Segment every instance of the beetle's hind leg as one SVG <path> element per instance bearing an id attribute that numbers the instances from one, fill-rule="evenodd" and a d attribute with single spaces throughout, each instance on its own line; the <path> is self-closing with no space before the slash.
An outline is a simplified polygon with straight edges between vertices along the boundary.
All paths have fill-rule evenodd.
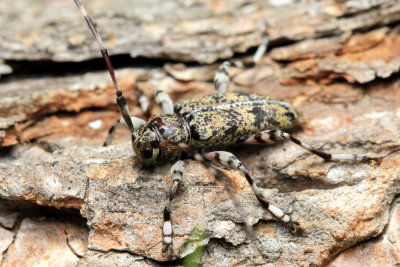
<path id="1" fill-rule="evenodd" d="M 382 157 L 375 158 L 362 155 L 352 154 L 332 154 L 328 153 L 318 150 L 310 145 L 299 140 L 290 135 L 290 134 L 280 130 L 267 130 L 259 133 L 250 137 L 243 141 L 243 143 L 248 144 L 271 144 L 280 141 L 290 140 L 291 141 L 312 153 L 320 157 L 326 161 L 346 160 L 350 160 L 368 163 L 371 162 L 381 163 Z"/>
<path id="2" fill-rule="evenodd" d="M 242 61 L 238 60 L 230 62 L 228 61 L 223 62 L 219 67 L 214 77 L 214 83 L 215 89 L 217 93 L 226 93 L 228 90 L 230 82 L 229 71 L 229 67 L 232 65 L 238 67 L 243 68 L 247 67 L 248 68 L 255 66 L 260 60 L 265 53 L 267 49 L 269 42 L 269 36 L 266 29 L 266 26 L 263 26 L 262 43 L 258 47 L 253 57 L 251 62 L 246 63 Z"/>
<path id="3" fill-rule="evenodd" d="M 223 151 L 217 151 L 205 153 L 197 153 L 193 151 L 190 147 L 185 144 L 179 144 L 178 147 L 182 150 L 193 157 L 196 161 L 202 162 L 215 176 L 215 172 L 211 166 L 207 162 L 211 162 L 218 166 L 228 169 L 238 170 L 243 173 L 247 181 L 251 186 L 254 193 L 257 198 L 263 206 L 265 208 L 273 215 L 279 220 L 289 227 L 290 231 L 294 233 L 301 234 L 303 231 L 298 222 L 293 220 L 290 216 L 277 206 L 270 204 L 263 193 L 263 189 L 256 185 L 253 179 L 248 171 L 240 161 L 231 153 Z"/>
<path id="4" fill-rule="evenodd" d="M 243 173 L 247 181 L 251 186 L 256 197 L 267 210 L 278 219 L 289 227 L 292 232 L 301 234 L 302 230 L 298 222 L 292 220 L 291 217 L 278 207 L 271 204 L 269 202 L 266 198 L 263 193 L 263 189 L 256 185 L 248 170 L 244 166 L 232 153 L 224 151 L 215 151 L 213 152 L 209 152 L 202 155 L 204 158 L 221 166 L 228 169 L 233 169 L 238 170 Z"/>
<path id="5" fill-rule="evenodd" d="M 262 31 L 263 29 L 262 36 L 262 42 L 258 47 L 254 55 L 250 64 L 251 65 L 246 67 L 250 67 L 255 65 L 260 61 L 262 57 L 265 53 L 267 49 L 269 42 L 269 36 L 267 31 L 267 27 L 268 26 L 264 25 Z"/>
<path id="6" fill-rule="evenodd" d="M 232 65 L 243 68 L 249 68 L 253 67 L 258 64 L 262 57 L 265 53 L 268 47 L 269 42 L 270 40 L 268 32 L 267 27 L 268 26 L 264 25 L 262 27 L 262 40 L 261 44 L 257 47 L 257 49 L 251 61 L 249 62 L 245 62 L 238 60 L 232 62 Z"/>

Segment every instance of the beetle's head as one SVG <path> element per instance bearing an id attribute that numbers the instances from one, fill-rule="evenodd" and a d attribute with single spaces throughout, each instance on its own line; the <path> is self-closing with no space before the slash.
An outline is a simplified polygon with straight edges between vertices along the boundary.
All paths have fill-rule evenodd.
<path id="1" fill-rule="evenodd" d="M 150 127 L 145 127 L 149 124 L 145 124 L 139 131 L 135 139 L 132 144 L 136 155 L 137 160 L 142 167 L 147 167 L 155 165 L 158 158 L 161 158 L 162 155 L 160 153 L 161 151 L 158 145 L 160 141 L 158 135 L 156 131 Z"/>
<path id="2" fill-rule="evenodd" d="M 163 114 L 155 117 L 139 129 L 134 138 L 133 147 L 137 158 L 140 164 L 144 167 L 149 167 L 165 159 L 170 160 L 174 160 L 180 155 L 181 151 L 177 148 L 176 144 L 181 143 L 187 143 L 189 139 L 189 133 L 184 121 L 179 117 L 173 114 Z"/>

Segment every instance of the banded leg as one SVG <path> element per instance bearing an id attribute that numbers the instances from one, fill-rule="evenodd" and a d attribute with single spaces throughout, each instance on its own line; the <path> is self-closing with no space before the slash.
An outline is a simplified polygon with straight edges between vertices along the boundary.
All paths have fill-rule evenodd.
<path id="1" fill-rule="evenodd" d="M 267 49 L 269 42 L 269 36 L 266 30 L 265 26 L 262 28 L 263 32 L 262 43 L 258 47 L 253 57 L 251 62 L 245 64 L 243 61 L 237 60 L 232 62 L 226 61 L 221 64 L 215 75 L 214 79 L 214 83 L 215 89 L 217 93 L 226 93 L 228 90 L 230 81 L 229 74 L 229 67 L 232 65 L 243 68 L 246 67 L 252 67 L 256 65 L 260 60 L 265 53 Z"/>
<path id="2" fill-rule="evenodd" d="M 291 141 L 314 154 L 320 157 L 326 161 L 345 160 L 351 160 L 368 163 L 369 162 L 375 162 L 380 164 L 383 158 L 382 157 L 376 158 L 368 157 L 363 155 L 351 154 L 332 154 L 321 151 L 316 149 L 310 145 L 299 140 L 290 135 L 290 134 L 280 130 L 267 130 L 250 137 L 246 139 L 243 143 L 248 144 L 271 144 L 280 141 L 290 140 Z"/>
<path id="3" fill-rule="evenodd" d="M 154 92 L 153 97 L 156 102 L 161 108 L 164 114 L 173 114 L 173 102 L 170 97 L 167 93 L 161 90 L 158 90 Z M 143 92 L 138 89 L 136 95 L 140 106 L 143 112 L 147 115 L 149 115 L 149 111 L 150 103 L 149 99 L 143 94 Z"/>
<path id="4" fill-rule="evenodd" d="M 292 220 L 291 217 L 278 207 L 271 204 L 265 198 L 263 194 L 263 189 L 257 186 L 248 171 L 238 159 L 231 153 L 223 151 L 213 151 L 215 152 L 204 153 L 204 158 L 221 166 L 225 168 L 238 170 L 242 172 L 248 182 L 252 187 L 253 191 L 258 199 L 268 211 L 281 221 L 286 224 L 290 228 L 292 232 L 296 233 L 300 233 L 302 230 L 297 222 Z"/>
<path id="5" fill-rule="evenodd" d="M 194 159 L 203 163 L 209 170 L 211 169 L 207 161 L 213 162 L 215 164 L 228 169 L 233 169 L 238 170 L 242 172 L 248 182 L 251 186 L 257 198 L 266 209 L 278 219 L 290 228 L 293 233 L 301 234 L 303 231 L 298 222 L 292 220 L 291 217 L 278 207 L 270 204 L 266 198 L 263 193 L 263 189 L 257 186 L 248 171 L 240 161 L 231 153 L 223 151 L 218 151 L 210 152 L 202 154 L 194 152 L 191 148 L 184 144 L 179 144 L 178 147 L 187 153 L 193 156 Z M 211 172 L 215 175 L 215 170 Z"/>
<path id="6" fill-rule="evenodd" d="M 230 62 L 229 61 L 225 61 L 220 65 L 218 70 L 215 75 L 214 79 L 214 83 L 215 89 L 217 92 L 218 93 L 226 93 L 228 89 L 230 81 L 230 80 L 228 72 L 230 66 Z"/>
<path id="7" fill-rule="evenodd" d="M 111 143 L 115 133 L 116 129 L 117 126 L 121 124 L 128 128 L 129 129 L 124 119 L 122 117 L 115 122 L 113 124 L 110 128 L 108 132 L 107 136 L 103 144 L 103 146 L 109 146 Z M 147 122 L 139 118 L 135 117 L 130 117 L 133 127 L 133 131 L 132 133 L 134 136 L 134 132 Z"/>
<path id="8" fill-rule="evenodd" d="M 148 98 L 143 94 L 143 92 L 138 89 L 137 88 L 136 96 L 138 100 L 139 105 L 143 112 L 147 115 L 149 115 L 149 110 L 150 102 Z"/>
<path id="9" fill-rule="evenodd" d="M 154 98 L 157 104 L 160 105 L 164 114 L 173 114 L 174 112 L 174 107 L 173 102 L 170 97 L 167 93 L 161 90 L 157 90 L 154 94 Z"/>
<path id="10" fill-rule="evenodd" d="M 262 43 L 260 44 L 255 53 L 252 59 L 253 66 L 254 65 L 256 65 L 260 60 L 265 53 L 267 49 L 269 42 L 269 36 L 265 26 L 264 25 L 263 30 Z"/>
<path id="11" fill-rule="evenodd" d="M 173 234 L 171 218 L 171 203 L 175 196 L 181 180 L 183 174 L 184 168 L 184 162 L 180 160 L 174 164 L 171 169 L 171 178 L 173 182 L 170 193 L 168 201 L 164 209 L 164 217 L 163 215 L 164 220 L 162 234 L 163 232 L 163 243 L 162 252 L 167 254 L 168 258 L 171 258 L 173 250 L 172 247 L 172 234 Z"/>
<path id="12" fill-rule="evenodd" d="M 104 45 L 103 41 L 92 20 L 90 16 L 89 16 L 84 8 L 81 4 L 79 0 L 74 0 L 75 4 L 80 10 L 85 19 L 88 26 L 95 38 L 100 49 L 102 55 L 105 61 L 108 70 L 114 85 L 116 96 L 117 96 L 116 101 L 121 114 L 127 126 L 132 133 L 134 132 L 134 127 L 129 114 L 129 110 L 126 101 L 124 97 L 117 81 L 111 61 L 107 50 Z"/>

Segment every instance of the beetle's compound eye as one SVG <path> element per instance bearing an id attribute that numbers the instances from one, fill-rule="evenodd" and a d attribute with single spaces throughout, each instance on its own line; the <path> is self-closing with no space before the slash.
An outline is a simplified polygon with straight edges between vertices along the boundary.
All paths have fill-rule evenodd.
<path id="1" fill-rule="evenodd" d="M 160 149 L 156 149 L 148 147 L 144 149 L 143 148 L 141 149 L 136 147 L 135 154 L 136 152 L 138 163 L 143 167 L 149 167 L 155 165 L 155 163 L 156 163 L 160 153 Z"/>
<path id="2" fill-rule="evenodd" d="M 141 157 L 145 159 L 149 159 L 152 158 L 153 154 L 153 149 L 145 149 L 147 150 L 143 150 L 139 153 L 141 153 Z"/>

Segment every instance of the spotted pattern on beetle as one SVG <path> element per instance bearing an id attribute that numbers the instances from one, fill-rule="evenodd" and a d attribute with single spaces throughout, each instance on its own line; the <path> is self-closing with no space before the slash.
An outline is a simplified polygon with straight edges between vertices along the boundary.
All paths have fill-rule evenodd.
<path id="1" fill-rule="evenodd" d="M 191 139 L 189 144 L 196 147 L 200 147 L 223 146 L 233 144 L 244 139 L 249 136 L 260 132 L 267 129 L 287 129 L 291 128 L 295 125 L 297 116 L 294 110 L 288 103 L 265 96 L 255 94 L 243 93 L 226 93 L 224 94 L 218 94 L 197 98 L 185 100 L 177 104 L 174 109 L 175 113 L 182 116 L 186 121 L 190 129 Z"/>

